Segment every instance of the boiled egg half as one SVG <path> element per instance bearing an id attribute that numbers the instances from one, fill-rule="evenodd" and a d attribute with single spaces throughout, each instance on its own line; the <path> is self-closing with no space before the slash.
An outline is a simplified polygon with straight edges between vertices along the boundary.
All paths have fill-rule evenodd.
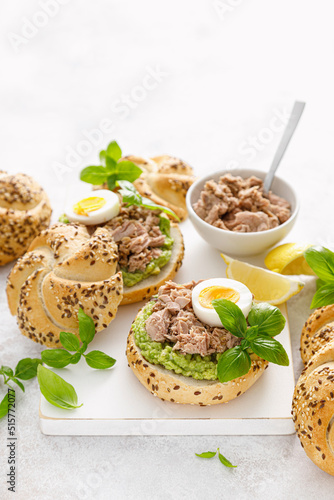
<path id="1" fill-rule="evenodd" d="M 248 315 L 252 306 L 253 296 L 249 289 L 243 284 L 234 280 L 222 278 L 207 279 L 195 286 L 192 292 L 192 303 L 194 311 L 197 317 L 204 323 L 214 327 L 222 327 L 222 324 L 217 313 L 211 303 L 215 299 L 224 299 L 229 300 L 237 304 L 246 318 Z"/>
<path id="2" fill-rule="evenodd" d="M 117 194 L 111 191 L 102 189 L 94 191 L 87 197 L 75 200 L 67 206 L 65 212 L 70 222 L 76 222 L 88 225 L 95 225 L 107 222 L 108 221 L 119 214 L 120 207 L 119 198 Z"/>

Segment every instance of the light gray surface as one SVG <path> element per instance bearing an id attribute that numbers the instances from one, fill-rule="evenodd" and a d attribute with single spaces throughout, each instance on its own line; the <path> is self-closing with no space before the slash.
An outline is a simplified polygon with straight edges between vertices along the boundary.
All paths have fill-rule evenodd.
<path id="1" fill-rule="evenodd" d="M 301 212 L 289 240 L 318 242 L 333 245 L 332 223 L 334 178 L 332 140 L 334 134 L 332 117 L 334 79 L 331 62 L 334 37 L 332 28 L 333 2 L 326 0 L 318 4 L 310 0 L 274 0 L 177 1 L 68 0 L 30 40 L 15 51 L 8 37 L 10 33 L 20 34 L 26 20 L 37 19 L 42 0 L 21 0 L 1 3 L 0 19 L 2 36 L 1 61 L 0 165 L 11 172 L 22 171 L 35 176 L 48 191 L 57 217 L 64 201 L 66 186 L 74 182 L 81 167 L 95 162 L 99 146 L 93 147 L 90 155 L 82 156 L 80 163 L 60 180 L 55 175 L 54 162 L 63 163 L 68 147 L 75 148 L 84 138 L 83 131 L 96 128 L 104 118 L 112 119 L 115 128 L 102 138 L 101 147 L 115 137 L 126 153 L 150 155 L 166 152 L 181 156 L 199 171 L 236 165 L 265 168 L 269 165 L 280 135 L 269 130 L 282 123 L 274 119 L 297 99 L 307 101 L 305 113 L 280 168 L 280 175 L 293 182 L 301 197 Z M 202 437 L 53 438 L 40 435 L 37 409 L 39 396 L 37 383 L 27 382 L 26 394 L 18 396 L 18 468 L 17 499 L 121 499 L 128 498 L 171 499 L 213 496 L 242 499 L 255 498 L 332 498 L 333 479 L 318 469 L 307 459 L 296 437 Z M 10 266 L 0 270 L 0 362 L 13 366 L 22 356 L 37 356 L 41 348 L 20 335 L 7 309 L 3 286 Z M 307 314 L 314 286 L 311 280 L 302 293 L 290 301 L 289 308 L 296 376 L 301 370 L 298 349 L 300 331 Z M 217 447 L 239 468 L 229 471 L 216 461 L 199 461 L 193 453 Z M 0 424 L 0 498 L 11 498 L 5 488 L 5 430 L 3 420 Z M 152 87 L 155 82 L 146 76 L 158 65 L 163 73 L 155 88 L 144 92 L 137 88 L 143 80 Z M 111 105 L 131 92 L 137 100 L 122 108 L 118 102 L 112 112 Z M 251 137 L 258 137 L 258 151 L 252 155 L 247 144 Z"/>

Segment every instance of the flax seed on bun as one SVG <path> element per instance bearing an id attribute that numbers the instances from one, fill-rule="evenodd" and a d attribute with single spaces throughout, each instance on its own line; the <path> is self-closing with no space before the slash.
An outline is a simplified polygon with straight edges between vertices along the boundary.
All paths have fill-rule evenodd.
<path id="1" fill-rule="evenodd" d="M 303 371 L 296 385 L 292 405 L 292 413 L 297 434 L 304 449 L 307 455 L 319 468 L 334 476 L 334 429 L 333 425 L 334 421 L 334 341 L 332 340 L 318 350 L 310 360 Z"/>
<path id="2" fill-rule="evenodd" d="M 152 275 L 131 287 L 123 286 L 123 298 L 121 304 L 122 305 L 128 304 L 145 300 L 157 293 L 158 289 L 167 281 L 173 279 L 182 264 L 184 253 L 184 245 L 182 233 L 178 225 L 171 222 L 171 236 L 174 240 L 174 243 L 172 247 L 172 254 L 168 263 L 163 267 L 158 275 Z"/>
<path id="3" fill-rule="evenodd" d="M 50 205 L 48 197 L 45 192 L 41 187 L 34 179 L 27 175 L 19 173 L 14 175 L 10 175 L 3 171 L 0 171 L 0 265 L 4 265 L 14 260 L 23 254 L 27 249 L 30 243 L 39 232 L 49 226 L 52 211 Z"/>
<path id="4" fill-rule="evenodd" d="M 77 314 L 80 307 L 93 318 L 97 332 L 105 329 L 115 316 L 118 306 L 122 299 L 122 276 L 120 272 L 116 273 L 117 259 L 117 247 L 107 229 L 98 228 L 93 235 L 89 234 L 86 227 L 78 224 L 64 224 L 58 223 L 43 232 L 33 240 L 26 254 L 19 259 L 9 275 L 7 285 L 7 297 L 11 313 L 16 316 L 21 333 L 34 341 L 49 347 L 59 347 L 59 336 L 61 331 L 69 331 L 79 336 Z"/>
<path id="5" fill-rule="evenodd" d="M 332 340 L 334 340 L 334 305 L 330 305 L 323 307 L 316 310 L 310 315 L 302 330 L 301 339 L 301 356 L 304 364 L 307 364 L 314 354 L 322 347 Z"/>

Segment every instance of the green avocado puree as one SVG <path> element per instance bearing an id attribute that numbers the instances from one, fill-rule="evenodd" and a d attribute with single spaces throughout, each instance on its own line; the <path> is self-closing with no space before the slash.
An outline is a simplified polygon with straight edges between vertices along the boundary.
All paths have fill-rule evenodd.
<path id="1" fill-rule="evenodd" d="M 170 370 L 173 370 L 175 373 L 201 380 L 217 380 L 217 364 L 220 354 L 214 354 L 203 357 L 198 354 L 183 354 L 177 351 L 172 351 L 173 344 L 167 342 L 163 343 L 152 341 L 146 331 L 146 321 L 151 314 L 154 305 L 154 301 L 150 301 L 142 310 L 140 314 L 134 321 L 132 328 L 136 345 L 140 348 L 143 356 L 147 361 L 153 364 L 159 364 Z"/>

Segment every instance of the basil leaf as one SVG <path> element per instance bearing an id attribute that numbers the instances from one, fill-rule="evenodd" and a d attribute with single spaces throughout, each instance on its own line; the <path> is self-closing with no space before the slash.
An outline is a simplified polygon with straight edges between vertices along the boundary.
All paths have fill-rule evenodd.
<path id="1" fill-rule="evenodd" d="M 116 161 L 111 158 L 108 156 L 107 155 L 105 160 L 106 162 L 106 169 L 107 175 L 117 174 L 116 173 L 116 165 L 117 165 Z"/>
<path id="2" fill-rule="evenodd" d="M 272 363 L 284 366 L 289 366 L 289 359 L 287 354 L 283 346 L 275 339 L 267 335 L 262 334 L 257 337 L 254 341 L 250 342 L 250 346 L 253 352 L 262 358 Z"/>
<path id="3" fill-rule="evenodd" d="M 228 382 L 236 378 L 240 377 L 244 375 L 249 371 L 251 364 L 251 360 L 249 354 L 245 351 L 239 346 L 229 349 L 222 354 L 219 359 L 217 367 L 217 373 L 219 381 L 222 383 Z"/>
<path id="4" fill-rule="evenodd" d="M 49 366 L 56 368 L 63 368 L 67 366 L 71 363 L 72 355 L 67 351 L 63 349 L 53 349 L 51 350 L 45 350 L 41 352 L 41 357 L 43 362 Z"/>
<path id="5" fill-rule="evenodd" d="M 323 286 L 325 285 L 325 282 L 319 279 L 317 279 L 316 282 L 316 290 L 318 290 Z"/>
<path id="6" fill-rule="evenodd" d="M 121 148 L 120 147 L 116 141 L 113 141 L 109 143 L 109 144 L 106 151 L 106 155 L 111 158 L 116 162 L 121 158 L 122 154 Z"/>
<path id="7" fill-rule="evenodd" d="M 252 326 L 257 326 L 259 334 L 266 334 L 272 336 L 272 337 L 278 335 L 283 329 L 285 325 L 286 321 L 282 313 L 278 308 L 266 303 L 259 303 L 253 305 L 249 313 L 248 318 L 248 323 Z"/>
<path id="8" fill-rule="evenodd" d="M 5 375 L 10 377 L 14 375 L 13 371 L 10 367 L 3 365 L 5 366 L 1 366 L 1 372 L 5 374 Z"/>
<path id="9" fill-rule="evenodd" d="M 313 297 L 312 302 L 310 308 L 316 308 L 328 305 L 334 304 L 334 283 L 333 282 L 325 284 L 318 289 Z"/>
<path id="10" fill-rule="evenodd" d="M 95 185 L 99 185 L 104 183 L 106 181 L 107 177 L 107 171 L 105 167 L 101 166 L 90 166 L 83 169 L 80 174 L 80 179 L 85 182 Z"/>
<path id="11" fill-rule="evenodd" d="M 28 380 L 33 378 L 37 376 L 37 371 L 38 365 L 42 363 L 41 359 L 35 358 L 25 358 L 21 360 L 20 360 L 15 369 L 15 377 L 16 377 L 22 380 Z"/>
<path id="12" fill-rule="evenodd" d="M 216 299 L 211 302 L 220 319 L 224 328 L 237 337 L 244 338 L 247 328 L 247 323 L 245 317 L 240 308 L 236 304 L 231 301 L 224 299 Z"/>
<path id="13" fill-rule="evenodd" d="M 202 458 L 213 458 L 216 454 L 216 452 L 212 452 L 208 451 L 210 452 L 204 452 L 199 454 L 195 453 L 196 456 Z"/>
<path id="14" fill-rule="evenodd" d="M 8 395 L 8 391 L 0 403 L 0 419 L 7 415 L 8 414 L 9 406 Z"/>
<path id="15" fill-rule="evenodd" d="M 78 352 L 73 355 L 72 356 L 70 363 L 72 364 L 76 364 L 80 361 L 81 357 L 81 354 Z"/>
<path id="16" fill-rule="evenodd" d="M 105 165 L 106 161 L 106 152 L 107 151 L 104 150 L 100 151 L 99 156 L 99 158 L 102 164 L 104 163 Z"/>
<path id="17" fill-rule="evenodd" d="M 117 163 L 116 170 L 117 178 L 120 180 L 126 180 L 130 182 L 132 182 L 136 180 L 141 175 L 142 171 L 142 169 L 132 162 L 127 160 Z"/>
<path id="18" fill-rule="evenodd" d="M 165 216 L 161 214 L 159 217 L 160 221 L 159 222 L 159 227 L 162 233 L 170 237 L 170 220 Z"/>
<path id="19" fill-rule="evenodd" d="M 22 391 L 25 392 L 25 388 L 23 384 L 18 379 L 14 377 L 10 377 L 11 382 L 12 381 L 19 386 Z M 7 385 L 9 385 L 8 383 Z"/>
<path id="20" fill-rule="evenodd" d="M 244 346 L 246 346 L 242 348 L 244 349 L 249 347 L 248 342 L 253 340 L 256 339 L 257 336 L 259 332 L 259 329 L 257 325 L 256 325 L 248 328 L 245 334 L 245 339 L 248 339 L 246 340 L 242 340 L 241 345 Z"/>
<path id="21" fill-rule="evenodd" d="M 95 325 L 93 320 L 91 317 L 84 313 L 84 311 L 80 308 L 78 312 L 79 329 L 79 333 L 81 341 L 86 343 L 89 344 L 93 339 L 95 335 Z"/>
<path id="22" fill-rule="evenodd" d="M 109 190 L 113 191 L 114 190 L 116 186 L 117 176 L 118 175 L 114 174 L 109 176 L 108 175 L 107 182 Z"/>
<path id="23" fill-rule="evenodd" d="M 85 342 L 83 342 L 82 345 L 78 351 L 81 355 L 82 354 L 86 351 L 88 344 Z"/>
<path id="24" fill-rule="evenodd" d="M 67 382 L 57 374 L 41 365 L 39 365 L 37 376 L 41 392 L 47 401 L 54 406 L 65 409 L 72 409 L 81 407 L 82 405 L 77 405 L 78 400 L 76 392 L 73 386 Z"/>
<path id="25" fill-rule="evenodd" d="M 316 274 L 320 279 L 326 282 L 330 281 L 333 282 L 334 280 L 334 253 L 328 249 L 324 247 L 320 246 L 312 246 L 305 251 L 304 255 L 307 262 L 311 268 Z"/>
<path id="26" fill-rule="evenodd" d="M 58 221 L 63 223 L 68 224 L 70 222 L 66 214 L 63 214 L 59 216 Z"/>
<path id="27" fill-rule="evenodd" d="M 100 369 L 107 369 L 113 366 L 116 362 L 116 360 L 104 353 L 100 351 L 94 350 L 96 351 L 92 351 L 86 355 L 85 356 L 86 361 L 89 366 L 93 368 Z"/>
<path id="28" fill-rule="evenodd" d="M 71 351 L 77 351 L 80 347 L 80 342 L 76 335 L 72 333 L 68 332 L 61 332 L 60 335 L 60 341 L 63 347 L 68 350 Z"/>
<path id="29" fill-rule="evenodd" d="M 218 453 L 218 456 L 221 463 L 225 466 L 231 468 L 236 468 L 237 466 L 232 465 L 232 463 L 221 454 L 219 448 L 217 449 Z"/>

